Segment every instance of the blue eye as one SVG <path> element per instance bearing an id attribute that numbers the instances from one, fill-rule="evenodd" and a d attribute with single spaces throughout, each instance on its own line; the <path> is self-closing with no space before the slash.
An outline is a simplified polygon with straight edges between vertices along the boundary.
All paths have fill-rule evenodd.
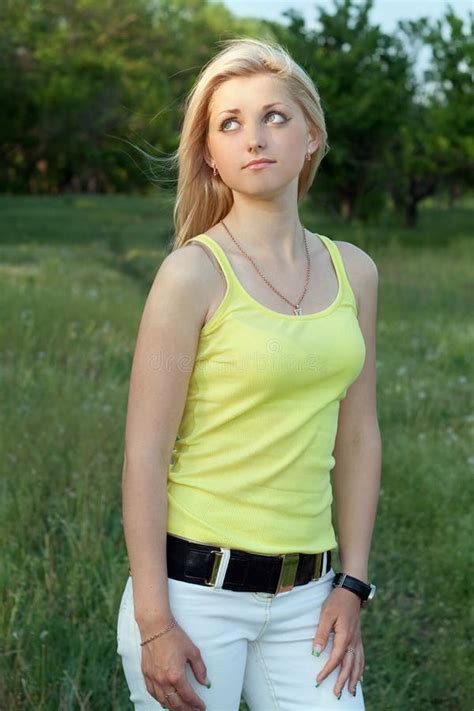
<path id="1" fill-rule="evenodd" d="M 287 116 L 280 111 L 270 111 L 270 113 L 266 115 L 269 116 L 271 116 L 271 114 L 275 114 L 277 116 L 283 116 L 286 122 L 288 120 Z"/>
<path id="2" fill-rule="evenodd" d="M 224 120 L 222 124 L 221 125 L 219 130 L 223 131 L 225 130 L 224 127 L 226 124 L 234 120 L 236 120 L 232 118 L 231 118 Z"/>
<path id="3" fill-rule="evenodd" d="M 272 111 L 267 114 L 266 113 L 266 117 L 272 115 L 278 115 L 282 117 L 286 121 L 282 122 L 276 122 L 279 123 L 285 123 L 289 120 L 287 116 L 281 112 L 279 111 Z M 226 119 L 221 123 L 219 131 L 220 130 L 224 132 L 227 132 L 224 127 L 228 123 L 232 121 L 236 120 L 236 117 L 231 117 Z M 271 123 L 276 123 L 272 121 Z"/>
<path id="4" fill-rule="evenodd" d="M 287 118 L 283 113 L 282 113 L 278 111 L 272 111 L 266 116 L 270 115 L 275 114 L 273 115 L 278 115 L 284 118 L 286 122 Z"/>

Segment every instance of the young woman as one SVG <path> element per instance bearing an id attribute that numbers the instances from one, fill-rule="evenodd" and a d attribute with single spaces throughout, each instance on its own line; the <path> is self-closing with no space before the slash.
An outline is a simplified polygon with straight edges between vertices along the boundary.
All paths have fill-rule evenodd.
<path id="1" fill-rule="evenodd" d="M 178 152 L 179 174 L 175 212 L 176 242 L 158 270 L 143 311 L 132 368 L 127 416 L 123 486 L 123 522 L 130 567 L 118 615 L 118 649 L 135 709 L 238 711 L 242 696 L 252 711 L 305 711 L 321 709 L 365 709 L 361 681 L 365 662 L 360 623 L 361 608 L 376 592 L 368 577 L 368 561 L 380 485 L 381 443 L 376 410 L 375 332 L 378 277 L 374 261 L 358 247 L 305 229 L 297 212 L 327 149 L 325 122 L 315 84 L 279 44 L 244 38 L 224 41 L 225 46 L 202 70 L 187 100 Z M 331 568 L 331 550 L 338 546 L 341 572 Z M 331 518 L 332 493 L 336 504 L 337 542 Z"/>

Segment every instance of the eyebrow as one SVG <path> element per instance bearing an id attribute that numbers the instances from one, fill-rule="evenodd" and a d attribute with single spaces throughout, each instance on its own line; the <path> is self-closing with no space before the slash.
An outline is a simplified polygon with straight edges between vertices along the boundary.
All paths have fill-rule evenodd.
<path id="1" fill-rule="evenodd" d="M 279 101 L 264 105 L 262 108 L 264 110 L 276 105 L 281 105 L 288 106 L 288 108 L 292 108 L 289 105 Z M 241 113 L 239 108 L 232 108 L 230 109 L 226 109 L 218 113 L 217 116 L 218 116 L 223 113 L 229 112 L 234 113 Z"/>

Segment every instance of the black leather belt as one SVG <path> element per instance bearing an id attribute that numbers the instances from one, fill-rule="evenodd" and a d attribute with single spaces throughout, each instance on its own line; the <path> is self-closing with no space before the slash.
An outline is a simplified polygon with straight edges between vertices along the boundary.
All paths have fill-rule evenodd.
<path id="1" fill-rule="evenodd" d="M 298 553 L 289 553 L 278 555 L 268 555 L 208 545 L 192 541 L 167 533 L 167 559 L 168 577 L 197 584 L 244 592 L 266 592 L 276 594 L 280 592 L 291 590 L 294 586 L 303 585 L 324 575 L 331 570 L 331 550 L 314 554 Z"/>

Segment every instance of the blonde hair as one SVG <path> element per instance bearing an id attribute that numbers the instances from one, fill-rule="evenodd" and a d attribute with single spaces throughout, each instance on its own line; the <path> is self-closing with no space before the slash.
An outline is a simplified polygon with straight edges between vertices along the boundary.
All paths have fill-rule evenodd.
<path id="1" fill-rule="evenodd" d="M 192 237 L 205 231 L 223 219 L 233 205 L 232 191 L 218 176 L 214 177 L 211 169 L 204 159 L 209 119 L 209 107 L 214 91 L 227 80 L 234 77 L 243 77 L 265 73 L 277 76 L 283 80 L 292 97 L 299 105 L 309 126 L 315 130 L 320 142 L 310 161 L 306 161 L 299 176 L 297 198 L 299 203 L 308 192 L 322 159 L 329 149 L 325 121 L 318 92 L 311 78 L 291 57 L 284 47 L 274 41 L 240 37 L 219 41 L 225 47 L 202 68 L 184 103 L 184 118 L 178 147 L 172 159 L 178 170 L 177 191 L 173 214 L 175 233 L 171 251 L 185 244 Z"/>

